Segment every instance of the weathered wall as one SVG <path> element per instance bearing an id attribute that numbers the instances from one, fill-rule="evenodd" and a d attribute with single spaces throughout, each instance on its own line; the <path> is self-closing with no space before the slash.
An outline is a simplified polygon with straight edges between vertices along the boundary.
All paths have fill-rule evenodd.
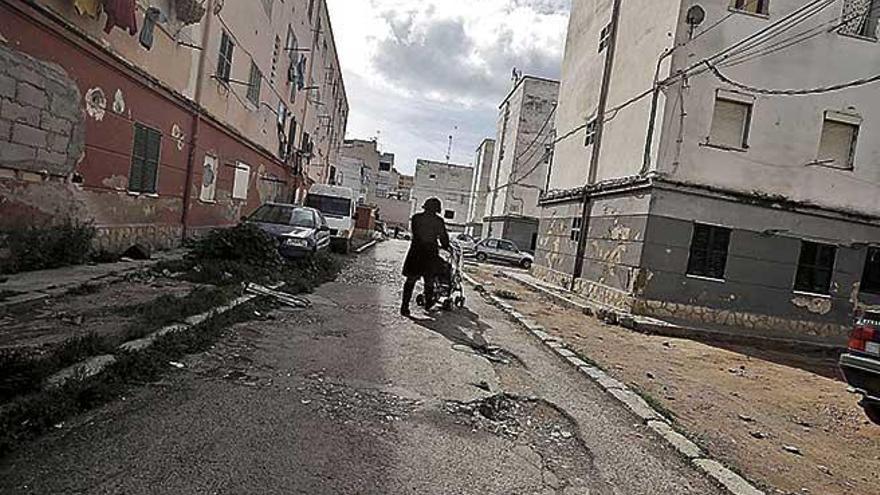
<path id="1" fill-rule="evenodd" d="M 44 176 L 69 177 L 83 154 L 84 128 L 79 89 L 63 68 L 55 64 L 46 63 L 4 45 L 0 45 L 0 167 Z"/>
<path id="2" fill-rule="evenodd" d="M 678 180 L 749 193 L 755 191 L 826 206 L 880 215 L 880 204 L 875 199 L 880 193 L 880 140 L 874 139 L 880 132 L 880 104 L 875 84 L 807 96 L 789 97 L 755 95 L 747 150 L 725 150 L 707 145 L 717 89 L 734 89 L 709 74 L 690 78 L 680 96 L 678 85 L 671 87 L 666 111 L 675 116 L 664 125 L 658 171 Z M 873 74 L 880 61 L 876 40 L 849 37 L 830 30 L 793 45 L 786 49 L 720 69 L 727 77 L 756 87 L 774 89 L 815 88 L 859 79 Z M 675 69 L 681 69 L 743 38 L 803 6 L 803 0 L 775 0 L 771 2 L 769 19 L 728 11 L 728 2 L 683 1 L 682 12 L 695 3 L 707 9 L 706 26 L 725 18 L 725 22 L 681 48 L 674 57 Z M 861 116 L 862 122 L 855 152 L 854 170 L 840 170 L 813 165 L 818 155 L 821 130 L 825 111 L 835 111 Z M 836 2 L 808 20 L 810 26 L 833 25 L 839 22 L 843 2 Z M 683 129 L 679 127 L 680 101 L 686 112 Z M 687 25 L 678 27 L 680 42 L 687 39 Z M 736 90 L 747 95 L 748 91 Z"/>
<path id="3" fill-rule="evenodd" d="M 399 200 L 388 198 L 379 198 L 376 203 L 378 208 L 377 212 L 381 221 L 385 222 L 386 225 L 392 227 L 396 226 L 408 228 L 412 207 L 410 201 Z"/>
<path id="4" fill-rule="evenodd" d="M 178 244 L 182 238 L 183 202 L 192 137 L 188 135 L 195 112 L 193 105 L 76 34 L 56 29 L 38 15 L 26 16 L 7 3 L 0 4 L 0 35 L 12 41 L 3 50 L 25 58 L 20 70 L 12 66 L 18 78 L 33 78 L 24 88 L 32 93 L 19 96 L 16 79 L 16 104 L 4 97 L 0 104 L 5 115 L 34 129 L 30 135 L 31 143 L 41 144 L 44 130 L 47 144 L 58 146 L 66 130 L 69 134 L 68 149 L 55 177 L 44 178 L 18 163 L 0 163 L 0 219 L 3 223 L 52 221 L 70 217 L 94 223 L 99 232 L 98 243 L 108 249 L 124 249 L 134 243 L 144 243 L 160 249 Z M 264 201 L 286 196 L 279 182 L 288 178 L 288 170 L 272 156 L 250 143 L 242 134 L 206 118 L 195 154 L 190 225 L 194 230 L 233 224 Z M 141 123 L 161 132 L 157 193 L 144 194 L 128 190 L 135 122 Z M 218 158 L 221 164 L 216 174 L 216 197 L 203 203 L 199 198 L 203 175 L 202 164 L 207 153 Z M 231 198 L 234 170 L 232 164 L 240 161 L 252 166 L 247 200 Z M 26 68 L 36 63 L 45 68 L 42 74 Z M 60 84 L 61 71 L 52 68 L 63 67 L 68 84 Z M 36 160 L 28 166 L 32 169 L 43 166 Z M 54 130 L 38 128 L 44 125 L 54 126 Z M 3 145 L 0 153 L 14 148 Z M 45 100 L 48 110 L 38 108 Z M 6 62 L 0 69 L 9 72 Z"/>
<path id="5" fill-rule="evenodd" d="M 416 164 L 415 181 L 411 202 L 414 212 L 421 211 L 421 207 L 425 200 L 435 196 L 441 200 L 444 212 L 449 209 L 454 212 L 454 219 L 446 220 L 448 227 L 463 231 L 466 223 L 470 200 L 470 189 L 473 177 L 473 167 L 451 164 L 418 159 Z"/>
<path id="6" fill-rule="evenodd" d="M 725 325 L 782 335 L 842 341 L 846 337 L 855 301 L 870 303 L 876 298 L 857 294 L 867 253 L 863 243 L 880 238 L 880 227 L 841 218 L 837 219 L 713 198 L 690 195 L 672 191 L 658 191 L 655 195 L 644 254 L 645 283 L 638 292 L 640 312 L 684 321 L 688 320 L 717 325 Z M 694 222 L 732 227 L 725 280 L 709 280 L 685 275 Z M 839 243 L 829 297 L 797 293 L 793 288 L 802 239 L 836 243 L 832 239 L 847 239 Z"/>
<path id="7" fill-rule="evenodd" d="M 533 236 L 538 233 L 539 220 L 535 219 L 523 217 L 509 217 L 501 219 L 495 219 L 489 222 L 492 226 L 493 237 L 506 239 L 514 242 L 520 250 L 533 252 L 532 242 Z"/>
<path id="8" fill-rule="evenodd" d="M 598 104 L 606 52 L 598 50 L 600 32 L 611 20 L 612 0 L 573 0 L 564 58 L 555 127 L 558 136 L 583 125 L 595 115 Z M 681 0 L 629 0 L 622 3 L 618 43 L 607 108 L 614 108 L 652 87 L 658 60 L 663 52 L 673 46 Z M 597 176 L 599 180 L 637 174 L 642 166 L 645 140 L 650 111 L 650 98 L 645 98 L 608 117 L 606 124 Z M 585 146 L 585 134 L 583 130 L 557 144 L 550 179 L 550 189 L 566 189 L 583 185 L 587 182 L 590 148 Z M 670 63 L 668 58 L 661 68 L 661 78 L 669 74 Z M 660 106 L 656 122 L 664 122 L 664 107 Z"/>
<path id="9" fill-rule="evenodd" d="M 474 174 L 471 187 L 469 212 L 468 215 L 468 224 L 472 234 L 478 235 L 482 230 L 482 224 L 486 209 L 487 200 L 492 184 L 492 165 L 494 158 L 496 140 L 490 139 L 485 139 L 476 151 L 476 155 L 474 163 Z"/>

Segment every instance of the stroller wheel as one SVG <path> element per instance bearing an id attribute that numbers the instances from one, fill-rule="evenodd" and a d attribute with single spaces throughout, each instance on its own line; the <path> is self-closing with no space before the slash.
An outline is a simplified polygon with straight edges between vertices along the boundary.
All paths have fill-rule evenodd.
<path id="1" fill-rule="evenodd" d="M 466 300 L 464 296 L 459 296 L 456 300 L 458 307 L 463 308 L 465 307 L 465 304 Z"/>
<path id="2" fill-rule="evenodd" d="M 454 306 L 451 298 L 447 298 L 444 302 L 443 305 L 443 309 L 449 311 L 447 310 L 452 310 Z"/>
<path id="3" fill-rule="evenodd" d="M 425 304 L 425 298 L 423 294 L 420 294 L 416 296 L 416 301 L 417 305 L 422 306 L 426 305 Z"/>

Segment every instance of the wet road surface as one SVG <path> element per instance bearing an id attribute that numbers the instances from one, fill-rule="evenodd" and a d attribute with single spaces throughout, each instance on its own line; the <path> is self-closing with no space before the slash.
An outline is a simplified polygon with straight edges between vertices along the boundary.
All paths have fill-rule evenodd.
<path id="1" fill-rule="evenodd" d="M 354 260 L 335 282 L 323 286 L 310 297 L 314 307 L 306 310 L 277 309 L 267 319 L 239 324 L 210 351 L 184 359 L 185 368 L 171 371 L 163 381 L 142 387 L 128 397 L 80 417 L 0 461 L 0 493 L 7 494 L 490 494 L 719 494 L 723 493 L 659 440 L 632 415 L 471 292 L 466 309 L 429 315 L 417 310 L 412 320 L 399 317 L 400 268 L 407 243 L 389 240 Z"/>

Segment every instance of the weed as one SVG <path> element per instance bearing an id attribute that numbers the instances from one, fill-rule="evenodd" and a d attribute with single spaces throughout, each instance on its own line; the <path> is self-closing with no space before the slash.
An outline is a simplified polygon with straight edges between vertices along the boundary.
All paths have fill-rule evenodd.
<path id="1" fill-rule="evenodd" d="M 588 356 L 584 354 L 578 350 L 573 348 L 569 348 L 577 357 L 589 365 L 602 371 L 606 371 L 603 366 Z"/>
<path id="2" fill-rule="evenodd" d="M 33 226 L 10 230 L 0 233 L 0 247 L 8 250 L 9 255 L 0 261 L 0 273 L 12 273 L 55 268 L 83 263 L 88 260 L 92 252 L 92 242 L 96 233 L 92 225 L 69 220 L 61 224 L 37 227 Z"/>
<path id="3" fill-rule="evenodd" d="M 0 290 L 0 301 L 3 301 L 9 298 L 24 294 L 24 292 L 17 291 L 13 290 L 3 289 L 4 290 Z"/>
<path id="4" fill-rule="evenodd" d="M 69 290 L 66 294 L 73 296 L 81 296 L 94 294 L 102 290 L 103 286 L 102 284 L 94 283 L 85 283 L 80 285 Z"/>
<path id="5" fill-rule="evenodd" d="M 643 398 L 648 405 L 663 416 L 674 422 L 676 418 L 676 414 L 665 406 L 661 401 L 649 393 L 631 384 L 633 391 Z"/>

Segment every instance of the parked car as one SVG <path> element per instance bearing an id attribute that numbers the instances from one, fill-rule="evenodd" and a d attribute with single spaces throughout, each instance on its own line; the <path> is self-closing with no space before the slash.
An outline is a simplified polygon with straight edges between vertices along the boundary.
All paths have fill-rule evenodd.
<path id="1" fill-rule="evenodd" d="M 841 355 L 839 362 L 840 368 L 849 384 L 862 398 L 860 403 L 869 419 L 880 425 L 880 313 L 866 312 L 857 318 L 849 339 L 848 350 Z"/>
<path id="2" fill-rule="evenodd" d="M 478 240 L 467 234 L 461 233 L 453 237 L 451 243 L 459 247 L 464 254 L 471 254 L 475 252 L 476 245 Z"/>
<path id="3" fill-rule="evenodd" d="M 533 262 L 533 256 L 529 253 L 520 250 L 513 241 L 502 239 L 486 239 L 476 244 L 475 248 L 477 261 L 483 262 L 490 260 L 505 262 L 514 264 L 526 269 L 530 268 Z"/>
<path id="4" fill-rule="evenodd" d="M 287 258 L 296 258 L 310 255 L 326 249 L 330 246 L 330 229 L 326 220 L 320 212 L 312 208 L 280 203 L 265 203 L 247 218 L 246 222 L 254 225 L 278 240 L 280 254 Z"/>
<path id="5" fill-rule="evenodd" d="M 352 188 L 323 184 L 315 184 L 310 188 L 305 201 L 306 206 L 316 209 L 326 218 L 330 228 L 332 246 L 339 251 L 346 253 L 350 250 L 357 220 L 355 195 Z"/>

